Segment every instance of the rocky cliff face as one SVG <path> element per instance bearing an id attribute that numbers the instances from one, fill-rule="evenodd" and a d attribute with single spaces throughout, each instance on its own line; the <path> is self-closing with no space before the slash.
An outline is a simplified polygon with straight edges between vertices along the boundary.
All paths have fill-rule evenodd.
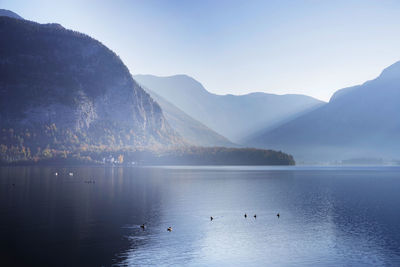
<path id="1" fill-rule="evenodd" d="M 132 78 L 127 68 L 116 54 L 99 42 L 86 35 L 66 29 L 57 24 L 40 24 L 24 20 L 0 16 L 0 126 L 2 130 L 2 144 L 10 147 L 22 135 L 26 139 L 22 142 L 30 148 L 48 146 L 55 148 L 74 148 L 82 146 L 129 147 L 133 148 L 157 145 L 172 145 L 181 143 L 180 138 L 167 123 L 160 107 Z M 51 128 L 52 134 L 45 133 Z M 11 128 L 13 135 L 9 134 Z"/>

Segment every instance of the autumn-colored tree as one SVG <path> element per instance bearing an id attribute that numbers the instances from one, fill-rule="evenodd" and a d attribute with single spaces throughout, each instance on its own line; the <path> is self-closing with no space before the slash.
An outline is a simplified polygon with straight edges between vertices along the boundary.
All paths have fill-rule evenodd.
<path id="1" fill-rule="evenodd" d="M 43 156 L 46 158 L 51 158 L 52 156 L 51 150 L 49 148 L 45 148 L 47 149 L 43 150 Z"/>
<path id="2" fill-rule="evenodd" d="M 119 163 L 123 163 L 124 159 L 124 157 L 122 154 L 118 156 L 118 159 Z"/>

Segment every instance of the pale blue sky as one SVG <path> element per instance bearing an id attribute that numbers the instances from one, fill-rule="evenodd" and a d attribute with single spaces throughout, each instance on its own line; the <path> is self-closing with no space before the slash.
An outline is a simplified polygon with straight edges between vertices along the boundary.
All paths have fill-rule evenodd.
<path id="1" fill-rule="evenodd" d="M 57 22 L 68 28 L 88 34 L 102 42 L 118 54 L 129 68 L 132 74 L 151 74 L 163 76 L 178 74 L 187 74 L 199 80 L 209 91 L 220 94 L 230 93 L 241 94 L 256 91 L 282 94 L 287 93 L 298 93 L 310 95 L 327 101 L 335 90 L 360 83 L 376 77 L 384 67 L 400 60 L 400 1 L 353 1 L 349 0 L 345 1 L 221 1 L 153 1 L 149 0 L 135 1 L 94 1 L 72 0 L 65 1 L 35 0 L 24 1 L 16 0 L 0 0 L 0 8 L 9 9 L 28 19 L 42 23 Z"/>

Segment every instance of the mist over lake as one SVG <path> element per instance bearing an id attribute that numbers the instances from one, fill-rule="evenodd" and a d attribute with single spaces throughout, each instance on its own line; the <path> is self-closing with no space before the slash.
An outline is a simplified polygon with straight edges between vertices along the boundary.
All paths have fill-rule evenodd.
<path id="1" fill-rule="evenodd" d="M 51 266 L 386 266 L 400 266 L 400 52 L 400 1 L 267 1 L 263 0 L 241 1 L 224 0 L 212 1 L 152 0 L 111 1 L 48 0 L 0 0 L 0 267 Z"/>
<path id="2" fill-rule="evenodd" d="M 27 265 L 44 266 L 75 266 L 174 265 L 188 265 L 251 266 L 255 265 L 338 266 L 383 266 L 400 264 L 400 213 L 398 208 L 400 181 L 400 168 L 394 167 L 336 168 L 332 167 L 185 167 L 106 168 L 97 167 L 0 167 L 1 254 L 3 264 L 13 266 Z M 172 233 L 166 230 L 172 226 Z M 146 229 L 139 227 L 144 223 Z"/>

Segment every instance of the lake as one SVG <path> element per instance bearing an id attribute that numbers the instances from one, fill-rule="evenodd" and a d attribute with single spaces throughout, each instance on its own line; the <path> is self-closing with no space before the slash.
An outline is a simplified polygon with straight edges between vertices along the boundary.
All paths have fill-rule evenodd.
<path id="1" fill-rule="evenodd" d="M 190 265 L 199 266 L 400 266 L 400 167 L 348 167 L 344 168 L 326 167 L 128 167 L 121 168 L 102 167 L 0 167 L 0 246 L 1 266 L 47 265 L 60 266 Z M 144 230 L 139 226 L 144 222 L 146 226 Z M 167 227 L 173 227 L 169 233 Z"/>

